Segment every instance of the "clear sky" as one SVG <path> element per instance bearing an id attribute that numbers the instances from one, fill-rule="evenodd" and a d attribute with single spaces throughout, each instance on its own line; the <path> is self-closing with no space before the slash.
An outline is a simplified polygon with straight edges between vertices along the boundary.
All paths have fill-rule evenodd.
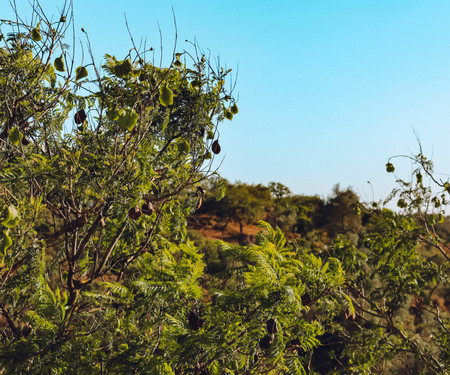
<path id="1" fill-rule="evenodd" d="M 351 186 L 364 199 L 372 199 L 372 193 L 367 181 L 371 181 L 376 199 L 385 197 L 395 185 L 395 177 L 385 172 L 385 164 L 391 155 L 418 153 L 414 131 L 418 134 L 425 152 L 434 159 L 437 173 L 450 173 L 450 146 L 450 1 L 380 0 L 298 0 L 258 1 L 174 0 L 158 1 L 74 0 L 75 23 L 78 30 L 83 27 L 90 36 L 95 55 L 101 58 L 106 52 L 123 59 L 131 46 L 125 24 L 125 13 L 135 40 L 146 36 L 148 45 L 160 48 L 158 22 L 162 31 L 164 55 L 170 57 L 174 41 L 173 5 L 178 29 L 178 50 L 189 49 L 185 39 L 195 40 L 213 56 L 220 56 L 220 62 L 233 70 L 240 113 L 231 122 L 227 121 L 222 125 L 221 142 L 224 158 L 220 171 L 222 176 L 233 182 L 237 180 L 250 183 L 282 182 L 295 193 L 328 196 L 334 184 L 339 183 L 343 187 Z M 58 18 L 58 0 L 41 0 L 48 12 Z M 7 0 L 0 0 L 0 19 L 12 16 Z M 407 177 L 412 169 L 407 161 L 397 165 L 400 177 Z M 29 0 L 16 0 L 25 7 Z"/>

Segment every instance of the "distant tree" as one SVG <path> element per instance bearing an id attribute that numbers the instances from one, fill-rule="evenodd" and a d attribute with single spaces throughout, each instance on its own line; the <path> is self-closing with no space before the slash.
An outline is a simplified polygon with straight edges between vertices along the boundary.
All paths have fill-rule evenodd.
<path id="1" fill-rule="evenodd" d="M 222 202 L 223 211 L 221 215 L 227 218 L 235 220 L 239 223 L 240 233 L 243 234 L 243 229 L 245 224 L 255 223 L 264 217 L 265 209 L 267 207 L 271 204 L 271 197 L 268 188 L 261 185 L 250 185 L 241 183 L 227 185 L 225 196 Z"/>
<path id="2" fill-rule="evenodd" d="M 288 187 L 278 182 L 269 182 L 268 187 L 271 193 L 274 198 L 284 198 L 282 197 L 288 196 L 292 193 Z"/>
<path id="3" fill-rule="evenodd" d="M 322 222 L 330 237 L 333 238 L 340 234 L 345 234 L 348 236 L 352 237 L 352 240 L 355 245 L 359 234 L 363 233 L 363 229 L 361 216 L 357 210 L 359 201 L 359 197 L 349 188 L 342 190 L 338 184 L 333 189 L 333 195 L 324 206 L 322 212 Z"/>

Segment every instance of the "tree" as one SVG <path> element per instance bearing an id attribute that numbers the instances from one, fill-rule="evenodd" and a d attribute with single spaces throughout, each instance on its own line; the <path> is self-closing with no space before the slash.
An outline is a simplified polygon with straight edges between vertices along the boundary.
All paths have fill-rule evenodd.
<path id="1" fill-rule="evenodd" d="M 178 315 L 202 295 L 197 280 L 202 273 L 201 257 L 188 245 L 180 242 L 185 236 L 185 216 L 197 206 L 201 194 L 198 185 L 210 173 L 211 155 L 220 152 L 217 126 L 236 106 L 224 83 L 229 70 L 215 69 L 200 51 L 175 53 L 170 67 L 160 69 L 145 59 L 146 52 L 133 47 L 122 60 L 107 54 L 102 74 L 94 62 L 75 64 L 73 51 L 65 43 L 65 35 L 72 23 L 70 6 L 66 2 L 56 22 L 46 17 L 37 3 L 33 9 L 33 26 L 23 23 L 19 14 L 17 21 L 1 21 L 2 34 L 0 56 L 0 206 L 2 210 L 0 246 L 0 312 L 3 323 L 0 354 L 3 371 L 42 373 L 51 371 L 70 373 L 73 359 L 78 358 L 79 371 L 114 371 L 138 359 L 144 344 L 153 355 L 162 343 L 158 333 L 168 316 Z M 145 366 L 167 368 L 161 358 L 156 356 Z M 63 128 L 72 122 L 77 126 L 66 134 Z M 169 295 L 179 301 L 167 309 Z"/>
<path id="2" fill-rule="evenodd" d="M 268 188 L 261 185 L 250 185 L 243 183 L 238 183 L 234 184 L 226 184 L 226 191 L 224 199 L 221 202 L 221 210 L 218 214 L 223 217 L 235 220 L 239 223 L 240 233 L 242 236 L 244 224 L 248 224 L 256 222 L 264 217 L 265 209 L 267 207 L 271 204 L 271 196 Z"/>
<path id="3" fill-rule="evenodd" d="M 339 185 L 336 185 L 333 190 L 333 195 L 322 209 L 323 223 L 331 238 L 335 237 L 339 234 L 346 234 L 347 236 L 352 238 L 352 242 L 356 244 L 358 240 L 358 233 L 362 233 L 362 222 L 361 217 L 358 213 L 358 208 L 359 198 L 349 187 L 345 190 L 340 189 Z"/>
<path id="4" fill-rule="evenodd" d="M 361 210 L 369 213 L 370 219 L 359 248 L 351 244 L 344 236 L 340 236 L 326 251 L 328 255 L 341 260 L 347 276 L 345 285 L 355 308 L 354 315 L 348 312 L 333 322 L 333 333 L 342 338 L 345 345 L 340 352 L 340 358 L 348 362 L 335 367 L 344 373 L 363 370 L 369 373 L 434 374 L 446 374 L 450 372 L 449 352 L 450 332 L 448 307 L 443 301 L 449 290 L 450 272 L 448 239 L 438 235 L 438 222 L 443 221 L 447 203 L 448 181 L 437 180 L 434 175 L 431 162 L 420 152 L 417 156 L 408 157 L 413 161 L 413 174 L 409 181 L 397 178 L 399 185 L 387 199 L 391 200 L 398 196 L 397 204 L 402 211 L 397 213 L 387 209 L 379 209 L 375 203 L 369 206 L 361 205 Z M 387 171 L 393 173 L 396 167 L 388 161 Z M 428 176 L 434 186 L 426 185 L 423 176 Z"/>

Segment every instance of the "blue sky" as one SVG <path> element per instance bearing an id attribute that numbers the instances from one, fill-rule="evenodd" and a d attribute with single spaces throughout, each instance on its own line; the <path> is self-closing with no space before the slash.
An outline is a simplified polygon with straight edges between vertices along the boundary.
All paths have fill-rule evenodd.
<path id="1" fill-rule="evenodd" d="M 202 1 L 192 0 L 156 1 L 74 0 L 75 21 L 77 29 L 84 27 L 90 37 L 95 54 L 99 60 L 106 52 L 123 59 L 131 45 L 125 26 L 124 13 L 136 40 L 146 36 L 148 45 L 160 48 L 158 21 L 163 37 L 164 56 L 170 57 L 174 41 L 173 6 L 178 29 L 178 50 L 189 49 L 185 39 L 194 40 L 213 56 L 220 56 L 220 62 L 233 70 L 240 113 L 231 122 L 227 121 L 222 125 L 221 142 L 224 158 L 220 171 L 224 178 L 251 183 L 283 182 L 296 194 L 316 194 L 326 197 L 337 182 L 343 187 L 352 186 L 363 199 L 372 199 L 372 192 L 366 181 L 371 181 L 376 199 L 385 197 L 395 185 L 394 176 L 386 173 L 384 166 L 390 156 L 419 152 L 414 130 L 419 135 L 424 151 L 434 159 L 437 173 L 450 173 L 450 149 L 448 145 L 450 120 L 450 1 L 345 0 L 276 1 Z M 399 177 L 407 178 L 412 169 L 408 161 L 396 163 Z M 45 8 L 57 18 L 59 1 L 45 0 Z M 2 7 L 0 18 L 8 18 L 11 13 L 8 7 Z"/>

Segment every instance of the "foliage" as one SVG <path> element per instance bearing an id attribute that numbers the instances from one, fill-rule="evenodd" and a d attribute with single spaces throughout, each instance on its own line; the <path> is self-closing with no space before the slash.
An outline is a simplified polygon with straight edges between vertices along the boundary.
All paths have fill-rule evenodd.
<path id="1" fill-rule="evenodd" d="M 224 88 L 229 70 L 217 69 L 197 49 L 175 53 L 169 67 L 155 67 L 135 45 L 122 59 L 107 54 L 101 70 L 94 62 L 75 64 L 74 54 L 64 42 L 71 23 L 71 7 L 65 4 L 56 22 L 48 19 L 37 4 L 33 10 L 32 25 L 17 21 L 1 21 L 0 78 L 0 369 L 1 374 L 142 374 L 380 374 L 444 374 L 450 372 L 448 299 L 449 293 L 449 247 L 443 222 L 450 182 L 435 179 L 431 162 L 420 153 L 412 158 L 415 173 L 410 181 L 398 179 L 399 186 L 389 199 L 398 198 L 399 213 L 360 203 L 354 191 L 336 189 L 328 202 L 316 197 L 293 196 L 283 184 L 251 185 L 220 180 L 211 169 L 212 156 L 220 152 L 218 125 L 239 113 L 231 92 Z M 264 218 L 297 234 L 288 240 L 282 230 L 262 221 L 255 243 L 246 245 L 217 244 L 186 231 L 186 218 L 202 205 L 202 209 L 233 220 L 243 225 Z M 303 237 L 318 235 L 319 230 L 328 234 L 327 240 L 311 245 Z M 395 167 L 389 160 L 386 171 L 394 174 Z"/>

